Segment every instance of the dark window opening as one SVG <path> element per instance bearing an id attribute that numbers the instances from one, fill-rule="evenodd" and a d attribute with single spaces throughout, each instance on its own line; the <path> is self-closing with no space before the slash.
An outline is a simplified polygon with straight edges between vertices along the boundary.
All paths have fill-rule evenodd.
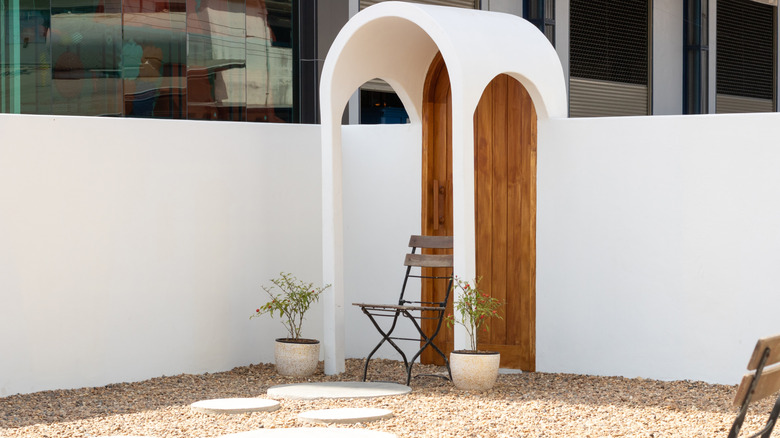
<path id="1" fill-rule="evenodd" d="M 688 114 L 703 114 L 708 112 L 708 97 L 709 51 L 708 0 L 685 0 L 684 9 L 684 29 L 683 90 L 683 113 Z"/>
<path id="2" fill-rule="evenodd" d="M 523 17 L 533 24 L 542 31 L 554 47 L 555 45 L 555 0 L 526 0 L 523 6 Z"/>
<path id="3" fill-rule="evenodd" d="M 717 0 L 717 24 L 716 31 L 717 41 L 716 68 L 717 112 L 747 112 L 774 111 L 775 79 L 775 25 L 776 7 L 748 0 Z"/>
<path id="4" fill-rule="evenodd" d="M 360 116 L 361 124 L 402 124 L 409 123 L 408 115 L 400 99 L 395 93 L 369 90 L 361 90 L 360 95 L 361 111 Z"/>
<path id="5" fill-rule="evenodd" d="M 627 0 L 623 1 L 601 0 L 570 0 L 570 116 L 575 117 L 600 116 L 645 115 L 650 113 L 651 101 L 650 60 L 651 4 L 650 0 Z"/>

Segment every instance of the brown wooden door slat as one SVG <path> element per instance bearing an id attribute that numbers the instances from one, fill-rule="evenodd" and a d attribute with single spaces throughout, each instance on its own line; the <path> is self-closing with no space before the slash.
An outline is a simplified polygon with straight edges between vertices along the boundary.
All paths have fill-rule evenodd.
<path id="1" fill-rule="evenodd" d="M 522 117 L 524 109 L 522 99 L 508 99 L 507 110 L 507 138 L 510 139 L 507 151 L 507 224 L 519 224 L 520 226 L 509 226 L 507 230 L 507 272 L 520 273 L 520 275 L 507 275 L 506 285 L 507 291 L 521 290 L 523 286 L 523 275 L 522 270 L 525 264 L 521 263 L 522 245 L 524 236 L 523 203 L 526 199 L 523 189 L 523 180 L 527 174 L 528 158 L 525 153 L 524 121 Z M 521 337 L 522 330 L 519 323 L 523 315 L 519 299 L 507 300 L 504 313 L 504 321 L 506 325 L 506 342 L 515 345 L 521 344 Z M 520 85 L 516 80 L 507 80 L 507 95 L 512 96 L 521 96 Z"/>

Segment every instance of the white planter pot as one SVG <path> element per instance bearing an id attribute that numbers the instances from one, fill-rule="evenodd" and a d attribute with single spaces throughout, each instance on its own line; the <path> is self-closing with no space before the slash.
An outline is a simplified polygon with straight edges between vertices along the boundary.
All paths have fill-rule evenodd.
<path id="1" fill-rule="evenodd" d="M 276 340 L 275 345 L 275 362 L 277 373 L 281 375 L 288 376 L 303 377 L 311 375 L 316 371 L 319 359 L 319 353 L 320 345 L 319 341 L 307 339 L 302 339 L 294 340 L 281 338 Z"/>
<path id="2" fill-rule="evenodd" d="M 450 366 L 454 385 L 459 389 L 475 391 L 483 391 L 492 388 L 497 379 L 500 360 L 500 354 L 497 352 L 478 352 L 454 351 L 450 353 Z"/>

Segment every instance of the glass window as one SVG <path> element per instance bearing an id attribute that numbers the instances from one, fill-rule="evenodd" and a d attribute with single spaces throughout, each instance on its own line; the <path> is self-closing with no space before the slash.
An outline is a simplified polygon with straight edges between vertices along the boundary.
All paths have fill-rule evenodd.
<path id="1" fill-rule="evenodd" d="M 523 13 L 524 17 L 542 31 L 550 42 L 555 46 L 555 0 L 526 0 L 523 5 Z"/>
<path id="2" fill-rule="evenodd" d="M 121 2 L 117 0 L 51 0 L 51 30 L 50 34 L 51 66 L 51 114 L 73 114 L 95 116 L 114 116 L 121 115 L 121 95 L 122 85 L 120 75 L 121 41 Z"/>
<path id="3" fill-rule="evenodd" d="M 274 2 L 272 6 L 261 0 L 247 0 L 246 70 L 247 74 L 247 121 L 292 122 L 293 92 L 293 66 L 291 4 L 283 2 Z"/>
<path id="4" fill-rule="evenodd" d="M 685 56 L 684 60 L 683 107 L 685 114 L 702 114 L 708 112 L 708 53 L 708 0 L 686 0 L 684 6 L 684 40 Z"/>
<path id="5" fill-rule="evenodd" d="M 650 46 L 649 42 L 651 1 L 647 0 L 628 0 L 622 1 L 600 0 L 570 0 L 570 115 L 574 117 L 597 116 L 646 115 L 650 113 Z"/>
<path id="6" fill-rule="evenodd" d="M 775 25 L 776 7 L 748 0 L 717 0 L 716 27 L 716 113 L 771 112 L 775 110 Z"/>
<path id="7" fill-rule="evenodd" d="M 292 122 L 293 100 L 292 0 L 0 0 L 0 112 L 11 113 L 206 119 L 241 121 Z"/>
<path id="8" fill-rule="evenodd" d="M 185 4 L 183 0 L 160 1 L 140 0 L 123 0 L 123 32 L 122 51 L 123 104 L 124 116 L 133 117 L 183 118 L 186 99 L 185 76 L 186 56 L 185 52 L 186 30 Z"/>
<path id="9" fill-rule="evenodd" d="M 243 1 L 231 0 L 187 0 L 187 23 L 188 43 L 187 66 L 188 118 L 195 119 L 231 120 L 235 121 L 246 120 L 244 111 L 246 104 L 246 53 L 245 40 L 246 34 L 245 5 Z"/>

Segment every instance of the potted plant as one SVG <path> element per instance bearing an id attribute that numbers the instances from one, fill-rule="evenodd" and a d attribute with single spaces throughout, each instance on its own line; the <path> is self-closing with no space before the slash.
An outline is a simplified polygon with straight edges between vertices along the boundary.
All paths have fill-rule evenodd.
<path id="1" fill-rule="evenodd" d="M 447 322 L 450 327 L 455 323 L 462 325 L 466 329 L 470 342 L 470 349 L 453 351 L 450 355 L 450 363 L 453 383 L 458 389 L 483 391 L 491 388 L 497 379 L 500 360 L 500 353 L 493 351 L 482 351 L 477 349 L 477 335 L 480 330 L 489 331 L 488 322 L 491 318 L 503 319 L 498 312 L 502 304 L 498 299 L 491 297 L 479 288 L 479 278 L 469 282 L 455 277 L 453 284 L 453 294 L 458 288 L 462 292 L 454 303 L 455 309 L 460 315 L 460 319 L 455 319 L 453 315 L 448 315 Z"/>
<path id="2" fill-rule="evenodd" d="M 277 371 L 280 375 L 301 377 L 310 375 L 315 372 L 319 359 L 319 340 L 301 338 L 301 330 L 305 314 L 309 307 L 318 300 L 323 291 L 331 286 L 314 287 L 313 283 L 306 283 L 298 279 L 293 274 L 281 272 L 278 278 L 271 279 L 272 286 L 262 286 L 263 290 L 268 294 L 271 300 L 256 310 L 250 318 L 259 317 L 268 313 L 272 318 L 278 315 L 290 335 L 286 338 L 277 338 L 275 344 L 275 362 Z M 279 289 L 279 293 L 274 292 L 275 287 Z"/>

